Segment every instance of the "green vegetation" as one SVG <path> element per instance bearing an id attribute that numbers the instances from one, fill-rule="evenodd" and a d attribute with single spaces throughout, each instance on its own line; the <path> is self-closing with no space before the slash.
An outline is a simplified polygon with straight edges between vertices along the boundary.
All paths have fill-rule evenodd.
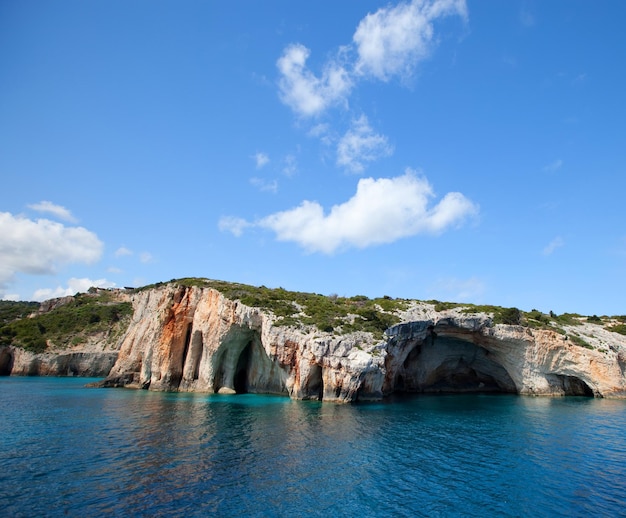
<path id="1" fill-rule="evenodd" d="M 240 300 L 243 304 L 271 311 L 277 318 L 276 325 L 300 327 L 305 326 L 315 326 L 322 331 L 329 332 L 345 333 L 357 331 L 366 331 L 378 334 L 400 321 L 398 313 L 408 308 L 411 301 L 403 299 L 394 299 L 388 296 L 372 299 L 362 295 L 345 297 L 288 291 L 282 288 L 271 289 L 264 286 L 256 287 L 248 285 L 201 278 L 183 278 L 169 282 L 181 286 L 211 287 L 218 290 L 231 300 Z M 551 311 L 547 314 L 535 309 L 525 312 L 513 307 L 505 307 L 489 305 L 479 305 L 431 300 L 425 302 L 431 304 L 437 312 L 458 308 L 462 313 L 471 314 L 485 313 L 491 315 L 494 324 L 521 325 L 536 329 L 547 329 L 567 335 L 562 326 L 579 326 L 585 321 L 597 324 L 603 324 L 607 317 L 590 316 L 584 317 L 575 313 L 566 313 L 558 315 Z M 626 334 L 626 316 L 611 318 L 623 323 L 606 327 L 612 331 Z M 573 342 L 582 346 L 591 346 L 581 338 L 575 335 L 569 334 Z M 162 286 L 168 283 L 158 283 L 135 290 L 139 291 Z"/>
<path id="2" fill-rule="evenodd" d="M 47 313 L 37 315 L 32 318 L 20 318 L 0 326 L 0 345 L 13 345 L 34 352 L 42 352 L 46 350 L 48 341 L 60 347 L 78 343 L 93 333 L 109 330 L 114 325 L 121 322 L 132 314 L 132 307 L 130 303 L 122 303 L 113 301 L 107 292 L 96 295 L 85 294 L 76 296 L 72 302 L 61 306 Z"/>
<path id="3" fill-rule="evenodd" d="M 214 288 L 231 300 L 238 300 L 245 305 L 271 311 L 276 317 L 277 326 L 315 327 L 325 332 L 341 334 L 362 331 L 381 336 L 385 330 L 401 321 L 399 314 L 410 307 L 412 301 L 385 296 L 373 299 L 363 295 L 344 297 L 289 291 L 279 287 L 275 289 L 201 278 L 183 278 L 136 288 L 135 292 L 171 285 L 186 287 Z M 108 340 L 112 340 L 123 331 L 132 311 L 131 303 L 121 303 L 112 292 L 93 289 L 87 294 L 77 295 L 72 301 L 47 313 L 37 314 L 39 304 L 35 302 L 20 302 L 0 301 L 0 345 L 12 345 L 36 352 L 45 351 L 49 343 L 58 348 L 81 344 L 95 333 L 109 332 Z M 608 330 L 626 335 L 626 316 L 604 317 L 593 316 L 587 317 L 572 313 L 557 315 L 553 312 L 546 314 L 535 309 L 525 312 L 513 307 L 467 304 L 429 300 L 437 312 L 458 308 L 461 313 L 470 314 L 485 313 L 491 315 L 493 324 L 522 325 L 537 329 L 548 329 L 566 335 L 574 344 L 592 349 L 591 345 L 578 335 L 565 331 L 562 326 L 582 325 L 583 321 L 606 326 Z"/>
<path id="4" fill-rule="evenodd" d="M 169 282 L 181 286 L 211 287 L 219 291 L 226 297 L 232 300 L 238 300 L 245 305 L 269 310 L 277 317 L 276 326 L 314 326 L 322 331 L 342 333 L 363 331 L 380 334 L 400 320 L 396 312 L 407 308 L 410 302 L 402 299 L 393 299 L 387 296 L 371 299 L 363 295 L 357 295 L 349 298 L 332 295 L 327 296 L 319 294 L 289 291 L 282 288 L 268 288 L 264 286 L 257 287 L 248 285 L 214 280 L 193 278 L 185 278 Z M 140 288 L 142 290 L 159 285 Z"/>
<path id="5" fill-rule="evenodd" d="M 35 302 L 24 302 L 0 301 L 0 326 L 7 324 L 17 319 L 23 318 L 36 311 L 39 307 L 39 303 Z"/>
<path id="6" fill-rule="evenodd" d="M 493 314 L 493 324 L 499 324 L 518 325 L 522 324 L 522 312 L 516 307 L 507 308 L 499 306 L 464 304 L 462 311 L 460 312 L 470 314 L 482 313 Z"/>
<path id="7" fill-rule="evenodd" d="M 582 338 L 579 336 L 575 335 L 571 334 L 573 335 L 568 335 L 568 339 L 572 341 L 575 344 L 582 347 L 593 350 L 595 348 L 587 342 Z"/>
<path id="8" fill-rule="evenodd" d="M 618 334 L 626 335 L 626 324 L 616 324 L 618 325 L 609 326 L 608 329 L 613 332 L 620 333 Z"/>

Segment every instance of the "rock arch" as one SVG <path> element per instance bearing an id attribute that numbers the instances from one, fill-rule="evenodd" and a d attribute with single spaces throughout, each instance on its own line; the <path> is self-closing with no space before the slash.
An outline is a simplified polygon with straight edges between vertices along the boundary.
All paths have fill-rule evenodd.
<path id="1" fill-rule="evenodd" d="M 252 351 L 252 341 L 251 339 L 241 352 L 238 359 L 234 374 L 233 383 L 233 387 L 236 393 L 248 393 L 251 384 L 250 375 Z"/>
<path id="2" fill-rule="evenodd" d="M 482 392 L 491 392 L 514 393 L 518 392 L 514 382 L 504 367 L 484 348 L 468 340 L 457 337 L 441 336 L 434 338 L 430 336 L 412 346 L 394 377 L 392 392 L 449 392 L 453 393 Z"/>
<path id="3" fill-rule="evenodd" d="M 322 401 L 324 393 L 323 370 L 320 364 L 311 364 L 308 375 L 304 385 L 303 395 L 302 399 Z"/>
<path id="4" fill-rule="evenodd" d="M 212 387 L 214 392 L 227 393 L 243 393 L 247 392 L 258 393 L 287 394 L 286 383 L 288 372 L 269 357 L 263 346 L 260 335 L 257 331 L 242 327 L 235 328 L 225 336 L 217 352 L 212 358 Z"/>
<path id="5" fill-rule="evenodd" d="M 558 394 L 566 396 L 579 396 L 594 397 L 594 391 L 585 381 L 575 376 L 556 374 L 547 374 L 546 379 L 551 388 Z"/>

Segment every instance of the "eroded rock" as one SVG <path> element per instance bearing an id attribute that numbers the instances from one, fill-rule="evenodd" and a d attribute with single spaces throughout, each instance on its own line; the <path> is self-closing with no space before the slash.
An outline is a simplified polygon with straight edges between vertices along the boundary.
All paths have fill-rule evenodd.
<path id="1" fill-rule="evenodd" d="M 563 335 L 551 330 L 533 330 L 523 326 L 493 325 L 490 315 L 465 313 L 455 310 L 436 312 L 432 305 L 416 303 L 402 315 L 403 322 L 388 329 L 384 340 L 376 339 L 370 332 L 336 335 L 313 328 L 279 326 L 272 313 L 228 299 L 214 288 L 166 286 L 133 295 L 134 316 L 121 345 L 118 358 L 103 385 L 126 386 L 156 390 L 194 391 L 232 394 L 245 392 L 283 394 L 293 398 L 343 402 L 376 400 L 395 392 L 500 392 L 540 395 L 585 395 L 623 397 L 626 393 L 624 370 L 626 337 L 606 331 L 598 332 L 597 347 L 587 349 L 575 345 Z"/>

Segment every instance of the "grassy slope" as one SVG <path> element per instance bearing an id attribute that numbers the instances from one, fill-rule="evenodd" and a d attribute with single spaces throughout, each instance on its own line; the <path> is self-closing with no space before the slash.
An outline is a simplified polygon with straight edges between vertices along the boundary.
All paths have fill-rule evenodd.
<path id="1" fill-rule="evenodd" d="M 50 344 L 56 349 L 83 343 L 91 335 L 104 332 L 109 334 L 117 328 L 125 328 L 133 309 L 129 302 L 120 302 L 111 297 L 111 293 L 103 292 L 95 294 L 82 294 L 75 296 L 71 302 L 60 306 L 49 312 L 38 314 L 39 305 L 35 303 L 22 303 L 20 312 L 7 301 L 0 301 L 0 315 L 5 318 L 0 321 L 0 345 L 12 345 L 34 352 L 45 352 Z"/>

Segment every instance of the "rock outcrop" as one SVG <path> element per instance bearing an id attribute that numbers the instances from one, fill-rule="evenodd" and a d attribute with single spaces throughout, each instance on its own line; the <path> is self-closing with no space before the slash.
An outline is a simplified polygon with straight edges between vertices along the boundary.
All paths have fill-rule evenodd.
<path id="1" fill-rule="evenodd" d="M 231 394 L 244 392 L 284 394 L 293 398 L 343 402 L 376 400 L 395 392 L 502 392 L 538 395 L 584 395 L 600 397 L 626 397 L 626 337 L 592 324 L 576 326 L 576 334 L 584 333 L 589 347 L 582 347 L 555 330 L 496 324 L 488 313 L 469 314 L 458 308 L 437 313 L 431 304 L 415 302 L 400 315 L 402 322 L 389 328 L 383 340 L 365 332 L 337 335 L 309 326 L 285 326 L 269 311 L 226 298 L 221 292 L 209 287 L 187 287 L 171 284 L 133 294 L 134 317 L 121 343 L 117 360 L 102 385 L 134 387 L 153 390 L 194 391 Z"/>
<path id="2" fill-rule="evenodd" d="M 118 355 L 117 351 L 108 351 L 94 352 L 82 351 L 74 352 L 70 351 L 38 353 L 33 353 L 17 347 L 7 346 L 0 348 L 0 375 L 35 376 L 70 376 L 93 377 L 104 377 L 108 375 L 117 360 Z"/>

